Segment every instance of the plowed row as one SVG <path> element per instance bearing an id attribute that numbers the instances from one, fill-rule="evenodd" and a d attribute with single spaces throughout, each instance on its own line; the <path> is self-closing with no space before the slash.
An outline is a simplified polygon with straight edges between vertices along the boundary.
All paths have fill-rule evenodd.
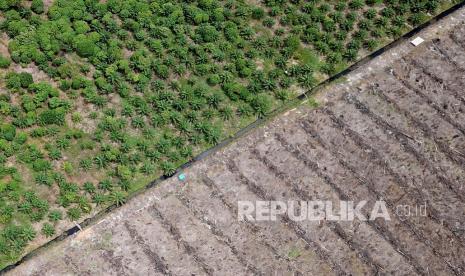
<path id="1" fill-rule="evenodd" d="M 35 275 L 73 273 L 84 275 L 110 274 L 117 275 L 213 275 L 372 275 L 377 273 L 403 275 L 463 275 L 465 271 L 465 115 L 465 26 L 461 23 L 448 34 L 427 42 L 391 65 L 379 70 L 341 92 L 337 99 L 313 110 L 305 107 L 292 111 L 185 171 L 188 180 L 182 182 L 174 178 L 138 197 L 100 223 L 85 230 L 76 237 L 56 246 L 12 271 L 16 275 L 32 271 Z M 341 222 L 335 221 L 292 221 L 286 214 L 271 222 L 239 222 L 237 218 L 237 202 L 267 200 L 332 200 L 368 201 L 372 204 L 376 199 L 383 199 L 392 215 L 391 220 Z M 416 206 L 427 203 L 427 216 L 400 216 L 395 211 L 396 205 Z"/>

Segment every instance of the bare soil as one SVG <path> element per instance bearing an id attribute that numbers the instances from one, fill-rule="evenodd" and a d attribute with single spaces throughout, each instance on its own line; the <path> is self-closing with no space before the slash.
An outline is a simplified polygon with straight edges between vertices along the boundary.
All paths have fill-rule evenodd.
<path id="1" fill-rule="evenodd" d="M 185 170 L 186 180 L 181 181 L 174 177 L 136 197 L 98 222 L 64 241 L 49 247 L 6 274 L 13 275 L 61 275 L 68 274 L 91 275 L 359 275 L 464 275 L 465 271 L 465 119 L 465 73 L 465 10 L 462 9 L 447 19 L 420 34 L 427 41 L 415 48 L 406 42 L 349 75 L 346 81 L 326 87 L 318 95 L 321 107 L 313 109 L 303 105 L 282 115 L 223 149 Z M 381 198 L 386 202 L 392 220 L 356 221 L 293 221 L 286 215 L 279 216 L 277 221 L 261 222 L 237 221 L 237 201 L 304 200 L 330 200 L 337 203 L 341 200 L 368 201 L 368 207 L 362 211 L 368 216 L 369 206 Z M 396 211 L 397 206 L 418 206 L 426 203 L 426 215 L 403 216 Z"/>

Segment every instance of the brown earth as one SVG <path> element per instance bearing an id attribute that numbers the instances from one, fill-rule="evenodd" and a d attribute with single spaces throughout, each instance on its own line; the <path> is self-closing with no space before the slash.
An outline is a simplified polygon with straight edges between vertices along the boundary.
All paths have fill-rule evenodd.
<path id="1" fill-rule="evenodd" d="M 282 115 L 223 149 L 185 170 L 186 180 L 170 179 L 136 197 L 98 222 L 75 235 L 47 248 L 6 274 L 13 275 L 246 275 L 366 275 L 383 274 L 406 275 L 465 275 L 465 114 L 465 10 L 462 9 L 419 34 L 427 41 L 416 48 L 406 42 L 370 62 L 347 76 L 347 80 L 324 88 L 317 96 L 322 105 L 315 110 L 303 105 Z M 237 221 L 238 201 L 332 200 L 337 206 L 340 200 L 368 201 L 368 207 L 381 198 L 386 202 L 391 220 L 356 221 L 294 221 L 287 215 L 278 216 L 277 221 L 259 222 Z M 426 214 L 407 215 L 398 212 L 398 206 L 426 206 Z M 371 208 L 363 208 L 362 213 L 368 215 Z"/>

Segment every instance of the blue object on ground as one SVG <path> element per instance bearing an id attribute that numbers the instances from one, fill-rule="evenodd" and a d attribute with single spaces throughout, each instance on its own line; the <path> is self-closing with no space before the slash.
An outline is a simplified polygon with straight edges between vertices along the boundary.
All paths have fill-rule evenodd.
<path id="1" fill-rule="evenodd" d="M 185 180 L 186 177 L 185 174 L 182 173 L 178 175 L 178 179 L 181 181 Z"/>

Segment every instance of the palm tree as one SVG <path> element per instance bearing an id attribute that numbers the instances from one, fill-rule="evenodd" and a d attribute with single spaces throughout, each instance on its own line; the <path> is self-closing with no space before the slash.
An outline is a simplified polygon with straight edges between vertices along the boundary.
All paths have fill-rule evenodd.
<path id="1" fill-rule="evenodd" d="M 117 206 L 121 206 L 122 205 L 126 202 L 127 198 L 126 199 L 126 194 L 120 191 L 115 191 L 110 194 L 110 198 L 111 202 Z"/>
<path id="2" fill-rule="evenodd" d="M 166 161 L 161 164 L 161 167 L 165 176 L 171 176 L 175 174 L 176 170 L 176 168 L 174 164 L 170 162 Z"/>
<path id="3" fill-rule="evenodd" d="M 94 162 L 97 166 L 99 169 L 104 168 L 106 167 L 107 163 L 107 162 L 106 158 L 102 155 L 96 155 L 98 156 L 94 157 Z"/>
<path id="4" fill-rule="evenodd" d="M 28 226 L 23 227 L 21 232 L 20 235 L 21 238 L 26 241 L 31 241 L 35 238 L 36 234 L 35 230 L 31 227 L 33 226 L 28 225 Z"/>

